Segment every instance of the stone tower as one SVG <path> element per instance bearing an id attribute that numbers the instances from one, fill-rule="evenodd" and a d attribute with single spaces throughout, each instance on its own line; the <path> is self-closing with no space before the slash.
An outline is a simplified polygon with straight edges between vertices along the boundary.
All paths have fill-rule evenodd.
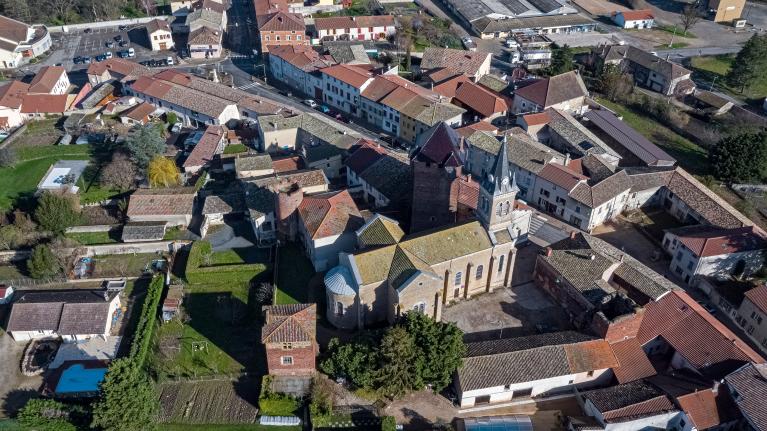
<path id="1" fill-rule="evenodd" d="M 492 169 L 481 182 L 480 194 L 477 211 L 478 217 L 488 231 L 496 231 L 508 227 L 513 221 L 514 204 L 516 196 L 519 190 L 514 177 L 510 173 L 509 168 L 507 140 L 505 136 Z"/>

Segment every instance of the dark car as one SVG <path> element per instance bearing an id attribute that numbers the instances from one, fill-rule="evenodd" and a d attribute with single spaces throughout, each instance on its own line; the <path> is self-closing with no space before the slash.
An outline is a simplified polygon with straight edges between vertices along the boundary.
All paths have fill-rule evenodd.
<path id="1" fill-rule="evenodd" d="M 347 123 L 350 121 L 345 117 L 339 113 L 338 112 L 335 116 L 335 119 L 342 122 Z"/>
<path id="2" fill-rule="evenodd" d="M 82 63 L 86 64 L 90 64 L 92 60 L 91 61 L 91 57 L 87 56 L 83 56 L 85 57 L 82 57 Z"/>
<path id="3" fill-rule="evenodd" d="M 127 58 L 128 54 L 127 51 L 119 51 L 115 54 L 120 58 Z"/>
<path id="4" fill-rule="evenodd" d="M 151 61 L 146 60 L 144 61 L 140 61 L 139 64 L 145 66 L 149 66 L 150 62 Z"/>
<path id="5" fill-rule="evenodd" d="M 128 27 L 125 25 L 121 25 L 118 27 L 120 31 L 124 31 L 127 30 Z"/>
<path id="6" fill-rule="evenodd" d="M 326 114 L 330 114 L 331 111 L 330 108 L 325 105 L 320 105 L 317 109 Z"/>
<path id="7" fill-rule="evenodd" d="M 123 40 L 119 42 L 119 46 L 122 47 L 128 46 L 129 45 L 129 41 L 125 40 Z"/>
<path id="8" fill-rule="evenodd" d="M 104 61 L 108 58 L 105 55 L 101 54 L 96 56 L 95 59 L 98 62 Z"/>
<path id="9" fill-rule="evenodd" d="M 114 48 L 114 42 L 111 41 L 107 41 L 105 44 L 107 48 Z"/>
<path id="10" fill-rule="evenodd" d="M 74 57 L 72 61 L 73 61 L 74 64 L 80 64 L 84 62 L 83 58 L 80 56 L 76 56 L 78 57 Z"/>
<path id="11" fill-rule="evenodd" d="M 84 30 L 84 34 L 85 33 L 87 34 L 92 33 L 92 28 L 87 28 Z"/>
<path id="12" fill-rule="evenodd" d="M 114 39 L 117 43 L 118 42 L 122 41 L 122 36 L 120 35 L 118 35 L 114 37 Z"/>

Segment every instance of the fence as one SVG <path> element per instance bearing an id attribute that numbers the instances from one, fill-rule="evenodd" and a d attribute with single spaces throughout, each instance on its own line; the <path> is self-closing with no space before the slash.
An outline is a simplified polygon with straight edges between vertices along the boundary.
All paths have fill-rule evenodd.
<path id="1" fill-rule="evenodd" d="M 124 25 L 129 26 L 147 23 L 155 19 L 161 19 L 166 20 L 171 17 L 161 15 L 163 16 L 158 16 L 135 18 L 107 21 L 87 23 L 58 26 L 48 27 L 48 30 L 52 33 L 59 33 L 61 32 L 66 33 L 77 30 L 83 30 L 87 28 L 98 29 L 96 28 L 113 27 Z"/>

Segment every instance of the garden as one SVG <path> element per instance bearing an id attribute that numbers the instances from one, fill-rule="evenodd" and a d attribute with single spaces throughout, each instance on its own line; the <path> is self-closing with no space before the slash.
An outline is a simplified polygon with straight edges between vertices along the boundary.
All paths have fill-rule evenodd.
<path id="1" fill-rule="evenodd" d="M 315 275 L 314 269 L 311 263 L 305 255 L 299 244 L 293 243 L 288 243 L 278 248 L 278 268 L 277 279 L 275 285 L 276 289 L 275 304 L 318 303 L 318 308 L 322 310 L 321 303 L 325 294 L 318 294 L 311 289 L 311 283 L 312 279 Z"/>
<path id="2" fill-rule="evenodd" d="M 160 415 L 158 420 L 162 423 L 191 425 L 196 424 L 252 424 L 256 422 L 259 411 L 257 407 L 258 397 L 258 383 L 249 379 L 244 379 L 239 381 L 221 380 L 190 382 L 176 382 L 161 384 L 159 388 Z"/>

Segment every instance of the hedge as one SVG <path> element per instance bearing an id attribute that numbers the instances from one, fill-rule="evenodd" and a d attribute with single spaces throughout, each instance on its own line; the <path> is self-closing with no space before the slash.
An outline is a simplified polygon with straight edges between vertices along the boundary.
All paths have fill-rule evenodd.
<path id="1" fill-rule="evenodd" d="M 153 278 L 147 290 L 147 296 L 144 301 L 139 320 L 135 332 L 130 352 L 130 357 L 136 361 L 135 363 L 138 367 L 142 367 L 150 350 L 157 319 L 159 303 L 164 289 L 164 278 L 161 274 Z"/>
<path id="2" fill-rule="evenodd" d="M 245 283 L 250 282 L 253 278 L 267 269 L 267 265 L 260 263 L 244 264 L 219 265 L 206 267 L 202 266 L 203 262 L 203 256 L 212 252 L 212 248 L 210 243 L 206 241 L 195 241 L 190 250 L 185 273 L 186 280 L 190 283 L 195 284 L 212 284 Z"/>

